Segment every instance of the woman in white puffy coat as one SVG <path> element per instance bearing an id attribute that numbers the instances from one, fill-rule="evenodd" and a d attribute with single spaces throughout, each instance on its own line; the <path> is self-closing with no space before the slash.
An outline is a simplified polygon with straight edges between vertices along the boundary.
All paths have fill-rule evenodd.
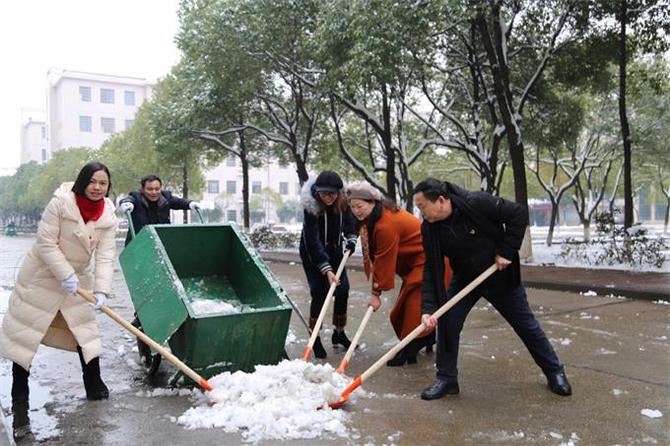
<path id="1" fill-rule="evenodd" d="M 110 188 L 110 176 L 107 167 L 94 160 L 83 167 L 74 183 L 65 183 L 57 189 L 44 211 L 37 231 L 37 240 L 23 261 L 0 332 L 0 356 L 13 361 L 12 397 L 15 428 L 28 426 L 27 414 L 28 400 L 28 379 L 31 363 L 40 343 L 61 349 L 78 352 L 83 370 L 83 377 L 87 398 L 93 400 L 106 399 L 109 393 L 100 376 L 99 360 L 101 341 L 94 310 L 76 291 L 78 286 L 93 291 L 98 302 L 93 308 L 99 308 L 111 291 L 115 245 L 116 218 L 112 201 L 106 197 Z M 25 417 L 16 417 L 25 411 Z"/>

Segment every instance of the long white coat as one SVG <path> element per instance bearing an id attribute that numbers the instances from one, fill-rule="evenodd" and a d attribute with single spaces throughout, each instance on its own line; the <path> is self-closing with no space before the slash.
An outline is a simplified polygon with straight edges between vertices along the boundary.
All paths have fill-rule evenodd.
<path id="1" fill-rule="evenodd" d="M 71 190 L 72 183 L 64 183 L 56 192 L 44 211 L 37 231 L 37 240 L 23 261 L 0 333 L 0 355 L 20 365 L 28 370 L 40 343 L 65 350 L 76 351 L 77 345 L 81 346 L 86 363 L 101 354 L 101 341 L 94 311 L 82 297 L 69 295 L 61 287 L 61 281 L 73 274 L 79 277 L 80 287 L 109 294 L 111 290 L 115 244 L 116 219 L 113 202 L 105 197 L 105 208 L 101 217 L 96 221 L 84 223 Z"/>

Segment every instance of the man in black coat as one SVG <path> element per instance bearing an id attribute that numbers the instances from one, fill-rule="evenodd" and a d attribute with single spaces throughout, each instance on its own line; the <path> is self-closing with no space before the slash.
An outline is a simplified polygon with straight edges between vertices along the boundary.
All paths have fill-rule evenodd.
<path id="1" fill-rule="evenodd" d="M 200 207 L 198 203 L 194 201 L 173 196 L 171 192 L 162 190 L 162 181 L 157 175 L 147 175 L 140 180 L 141 189 L 130 192 L 128 197 L 123 198 L 120 202 L 119 206 L 123 212 L 131 211 L 131 216 L 135 233 L 137 233 L 145 226 L 149 224 L 170 224 L 170 209 L 183 210 L 194 210 Z M 131 239 L 130 231 L 128 231 L 125 243 L 127 246 Z"/>
<path id="2" fill-rule="evenodd" d="M 416 206 L 423 213 L 422 234 L 426 257 L 422 290 L 422 322 L 429 328 L 438 327 L 436 360 L 437 378 L 434 384 L 422 392 L 421 397 L 426 400 L 436 399 L 448 394 L 459 394 L 457 363 L 460 334 L 467 315 L 481 296 L 485 297 L 513 328 L 547 378 L 550 391 L 566 397 L 572 392 L 561 362 L 530 308 L 520 277 L 520 265 L 518 253 L 528 222 L 528 214 L 521 205 L 484 192 L 471 192 L 450 183 L 429 178 L 416 185 L 414 198 Z M 495 262 L 498 270 L 490 277 L 437 320 L 430 315 Z M 444 257 L 448 257 L 454 274 L 447 290 L 444 285 Z"/>

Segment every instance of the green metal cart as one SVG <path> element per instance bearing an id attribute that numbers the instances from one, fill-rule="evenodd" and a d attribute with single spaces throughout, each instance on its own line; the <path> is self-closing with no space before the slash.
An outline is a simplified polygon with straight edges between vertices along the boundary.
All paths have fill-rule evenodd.
<path id="1" fill-rule="evenodd" d="M 257 364 L 275 364 L 286 356 L 284 348 L 291 312 L 291 304 L 285 293 L 244 235 L 234 224 L 197 224 L 193 225 L 152 225 L 144 227 L 126 247 L 120 256 L 120 262 L 141 329 L 158 343 L 168 342 L 173 354 L 205 378 L 227 371 L 252 371 Z M 153 372 L 158 367 L 153 361 L 146 365 Z M 173 382 L 180 376 L 176 372 Z"/>

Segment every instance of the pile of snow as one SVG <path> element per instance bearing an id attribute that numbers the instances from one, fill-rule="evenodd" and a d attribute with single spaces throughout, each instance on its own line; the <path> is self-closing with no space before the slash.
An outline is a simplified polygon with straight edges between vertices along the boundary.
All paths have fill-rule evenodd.
<path id="1" fill-rule="evenodd" d="M 240 313 L 252 308 L 247 305 L 244 305 L 238 302 L 233 302 L 233 303 L 221 300 L 217 300 L 198 298 L 193 298 L 190 303 L 192 308 L 196 315 L 215 314 L 227 314 Z"/>
<path id="2" fill-rule="evenodd" d="M 274 366 L 257 366 L 255 373 L 225 372 L 208 380 L 215 389 L 209 394 L 210 400 L 217 402 L 211 406 L 205 404 L 190 409 L 177 419 L 178 423 L 190 429 L 201 428 L 219 428 L 228 433 L 240 432 L 246 441 L 255 442 L 266 440 L 307 439 L 328 436 L 348 437 L 348 430 L 345 424 L 349 417 L 346 412 L 329 408 L 326 403 L 338 401 L 341 393 L 349 384 L 348 379 L 336 373 L 330 364 L 314 364 L 300 360 L 286 360 Z"/>

